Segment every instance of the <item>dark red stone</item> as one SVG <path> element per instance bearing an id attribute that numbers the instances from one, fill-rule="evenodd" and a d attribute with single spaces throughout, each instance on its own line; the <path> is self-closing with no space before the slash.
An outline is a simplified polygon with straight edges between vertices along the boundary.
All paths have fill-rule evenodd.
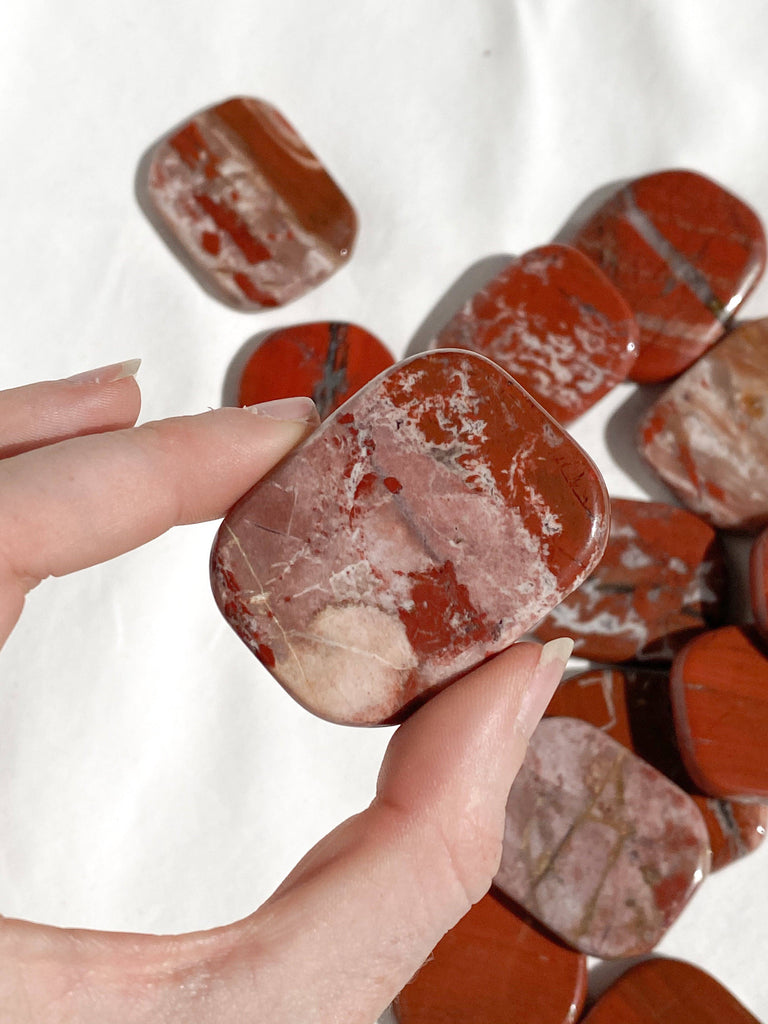
<path id="1" fill-rule="evenodd" d="M 463 919 L 440 941 L 427 961 L 395 1001 L 395 1013 L 399 1024 L 501 1024 L 573 1024 L 585 1002 L 587 978 L 586 958 L 547 936 L 524 915 L 513 911 L 502 897 L 488 894 L 470 909 Z"/>
<path id="2" fill-rule="evenodd" d="M 768 640 L 768 528 L 761 533 L 753 545 L 750 558 L 750 579 L 752 606 L 756 624 L 764 636 Z"/>
<path id="3" fill-rule="evenodd" d="M 677 735 L 685 764 L 694 782 L 705 792 L 714 796 L 763 799 L 768 798 L 768 759 L 765 752 L 765 743 L 768 732 L 768 658 L 749 629 L 729 626 L 698 636 L 675 657 L 671 678 L 671 691 Z"/>
<path id="4" fill-rule="evenodd" d="M 592 669 L 565 681 L 558 688 L 546 711 L 547 716 L 561 716 L 578 718 L 599 728 L 653 766 L 690 795 L 701 813 L 708 831 L 712 856 L 711 870 L 716 870 L 751 852 L 763 841 L 768 825 L 768 805 L 724 800 L 706 796 L 695 786 L 684 766 L 676 738 L 669 689 L 668 672 L 644 668 Z"/>
<path id="5" fill-rule="evenodd" d="M 708 835 L 699 811 L 689 797 L 655 769 L 595 727 L 572 718 L 545 718 L 534 731 L 524 763 L 509 794 L 501 865 L 494 884 L 556 934 L 580 951 L 605 958 L 627 957 L 649 951 L 661 939 L 707 873 L 710 856 Z"/>
<path id="6" fill-rule="evenodd" d="M 149 193 L 160 217 L 212 290 L 240 308 L 251 309 L 280 306 L 323 282 L 349 258 L 356 234 L 356 216 L 347 199 L 297 133 L 274 107 L 256 98 L 236 97 L 200 112 L 156 147 L 149 171 Z"/>
<path id="7" fill-rule="evenodd" d="M 594 573 L 559 605 L 535 628 L 534 635 L 543 642 L 565 635 L 575 639 L 574 654 L 590 660 L 613 663 L 625 661 L 671 661 L 675 652 L 697 633 L 720 623 L 725 609 L 726 585 L 724 550 L 714 530 L 700 518 L 674 505 L 612 498 L 609 540 L 604 556 Z"/>
<path id="8" fill-rule="evenodd" d="M 433 343 L 433 347 L 469 349 L 491 358 L 510 374 L 560 423 L 569 423 L 597 402 L 607 391 L 625 379 L 636 357 L 637 326 L 626 302 L 594 264 L 575 249 L 561 245 L 548 245 L 531 251 L 511 261 L 508 267 L 472 298 L 443 329 Z"/>
<path id="9" fill-rule="evenodd" d="M 588 574 L 602 554 L 608 529 L 605 487 L 593 464 L 558 424 L 551 420 L 519 385 L 493 363 L 472 353 L 439 351 L 413 357 L 376 378 L 327 419 L 315 433 L 237 504 L 221 526 L 211 559 L 215 597 L 232 626 L 288 691 L 314 712 L 333 721 L 368 724 L 391 720 L 518 638 Z"/>
<path id="10" fill-rule="evenodd" d="M 238 404 L 244 406 L 299 395 L 310 397 L 314 400 L 321 418 L 325 418 L 365 384 L 394 363 L 393 356 L 377 338 L 361 327 L 348 323 L 328 321 L 296 325 L 271 332 L 260 343 L 246 364 L 241 377 Z"/>
<path id="11" fill-rule="evenodd" d="M 701 969 L 685 962 L 662 958 L 654 958 L 633 966 L 606 991 L 583 1020 L 582 1024 L 760 1024 L 733 995 L 710 975 Z"/>
<path id="12" fill-rule="evenodd" d="M 639 178 L 622 188 L 582 226 L 564 238 L 597 263 L 626 299 L 640 327 L 639 355 L 629 375 L 634 381 L 651 382 L 666 380 L 682 372 L 722 335 L 727 323 L 758 280 L 765 267 L 766 243 L 762 225 L 752 209 L 714 182 L 689 170 L 669 170 Z"/>

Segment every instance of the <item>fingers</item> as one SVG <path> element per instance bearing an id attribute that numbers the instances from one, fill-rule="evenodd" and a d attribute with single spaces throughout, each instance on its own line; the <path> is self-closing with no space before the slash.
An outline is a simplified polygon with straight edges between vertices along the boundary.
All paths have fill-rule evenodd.
<path id="1" fill-rule="evenodd" d="M 0 458 L 5 458 L 71 437 L 129 427 L 135 423 L 140 411 L 140 392 L 134 376 L 138 368 L 139 360 L 116 364 L 63 380 L 42 382 L 0 392 Z"/>

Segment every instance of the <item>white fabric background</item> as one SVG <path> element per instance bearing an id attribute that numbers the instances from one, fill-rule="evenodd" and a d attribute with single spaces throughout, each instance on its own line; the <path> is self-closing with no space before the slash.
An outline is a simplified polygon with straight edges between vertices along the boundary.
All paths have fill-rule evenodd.
<path id="1" fill-rule="evenodd" d="M 460 276 L 489 255 L 518 252 L 551 239 L 585 196 L 606 182 L 672 166 L 690 166 L 718 179 L 768 217 L 768 61 L 768 7 L 760 0 L 381 0 L 240 0 L 151 2 L 6 0 L 0 11 L 0 290 L 0 387 L 66 375 L 118 360 L 142 356 L 143 420 L 218 406 L 237 351 L 255 334 L 271 327 L 315 319 L 347 319 L 364 324 L 401 355 Z M 220 618 L 208 589 L 207 560 L 214 524 L 178 531 L 112 563 L 38 588 L 0 660 L 0 912 L 55 924 L 172 932 L 220 924 L 251 912 L 314 841 L 369 800 L 389 730 L 356 731 L 323 723 L 297 707 L 263 671 Z M 161 242 L 137 205 L 133 182 L 141 155 L 162 133 L 194 111 L 237 92 L 259 96 L 277 105 L 318 153 L 359 210 L 362 231 L 351 264 L 319 289 L 287 308 L 260 314 L 238 314 L 205 294 Z M 759 1017 L 767 1018 L 768 846 L 709 880 L 659 948 L 705 966 Z M 633 454 L 634 389 L 627 385 L 606 398 L 573 431 L 602 468 L 614 496 L 664 495 Z M 749 300 L 746 315 L 768 315 L 768 280 Z M 613 969 L 599 966 L 593 983 L 602 986 Z"/>

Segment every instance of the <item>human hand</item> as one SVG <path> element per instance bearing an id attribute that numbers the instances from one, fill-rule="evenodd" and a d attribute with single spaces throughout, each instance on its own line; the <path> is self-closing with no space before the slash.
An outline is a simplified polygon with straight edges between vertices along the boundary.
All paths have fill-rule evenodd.
<path id="1" fill-rule="evenodd" d="M 135 935 L 56 928 L 0 918 L 0 1019 L 20 1024 L 217 1024 L 223 1022 L 371 1024 L 419 967 L 439 939 L 486 891 L 499 863 L 507 792 L 524 756 L 527 740 L 561 675 L 568 646 L 558 641 L 543 654 L 538 644 L 518 644 L 471 673 L 423 706 L 394 732 L 383 763 L 374 800 L 366 810 L 343 823 L 312 850 L 259 910 L 226 927 L 178 936 Z M 0 645 L 21 614 L 25 594 L 47 576 L 61 576 L 135 548 L 175 525 L 217 518 L 317 424 L 317 415 L 308 399 L 251 410 L 227 409 L 136 426 L 141 397 L 129 364 L 94 372 L 89 379 L 47 382 L 0 393 Z"/>

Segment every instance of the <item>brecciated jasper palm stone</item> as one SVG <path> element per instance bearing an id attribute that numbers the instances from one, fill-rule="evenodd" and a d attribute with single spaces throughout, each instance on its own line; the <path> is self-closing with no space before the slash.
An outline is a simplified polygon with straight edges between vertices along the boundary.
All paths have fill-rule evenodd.
<path id="1" fill-rule="evenodd" d="M 504 892 L 532 913 L 540 922 L 578 950 L 604 958 L 628 957 L 650 951 L 676 918 L 709 869 L 709 838 L 699 810 L 686 794 L 657 771 L 593 725 L 570 718 L 545 718 L 534 731 L 524 763 L 509 794 L 501 865 L 494 882 Z"/>
<path id="2" fill-rule="evenodd" d="M 296 325 L 271 332 L 262 340 L 245 365 L 240 381 L 238 404 L 244 406 L 303 394 L 313 399 L 323 419 L 370 380 L 394 363 L 393 356 L 378 339 L 363 328 L 350 323 L 326 321 Z"/>
<path id="3" fill-rule="evenodd" d="M 533 630 L 535 637 L 543 642 L 565 635 L 575 639 L 574 654 L 587 659 L 611 663 L 634 660 L 667 662 L 693 635 L 720 622 L 725 609 L 726 581 L 724 550 L 713 528 L 692 513 L 669 504 L 612 498 L 610 534 L 604 556 L 594 573 L 558 606 Z"/>
<path id="4" fill-rule="evenodd" d="M 455 315 L 432 343 L 433 347 L 470 349 L 491 358 L 512 376 L 560 423 L 568 424 L 596 403 L 606 392 L 625 379 L 636 356 L 637 327 L 627 303 L 598 268 L 576 249 L 554 244 L 532 250 L 515 259 Z"/>
<path id="5" fill-rule="evenodd" d="M 725 988 L 708 973 L 690 963 L 664 958 L 654 958 L 633 966 L 616 981 L 601 997 L 583 1020 L 583 1024 L 761 1024 L 758 1020 Z"/>
<path id="6" fill-rule="evenodd" d="M 647 413 L 641 424 L 639 444 L 642 455 L 688 507 L 720 528 L 753 529 L 768 523 L 768 319 L 746 323 L 731 332 L 664 392 Z"/>
<path id="7" fill-rule="evenodd" d="M 671 693 L 677 734 L 684 761 L 692 778 L 703 791 L 715 796 L 768 800 L 768 759 L 764 748 L 768 731 L 768 657 L 749 628 L 729 626 L 703 634 L 692 641 L 675 657 L 671 677 Z"/>
<path id="8" fill-rule="evenodd" d="M 750 853 L 763 841 L 768 825 L 768 804 L 737 802 L 706 796 L 693 783 L 683 763 L 676 737 L 669 688 L 669 672 L 641 667 L 593 669 L 568 679 L 559 686 L 548 706 L 546 715 L 578 718 L 599 728 L 650 764 L 690 795 L 703 817 L 709 836 L 712 857 L 711 870 L 715 871 Z"/>
<path id="9" fill-rule="evenodd" d="M 587 986 L 586 957 L 549 938 L 495 894 L 488 894 L 480 900 L 438 944 L 425 964 L 400 993 L 395 1003 L 395 1014 L 399 1024 L 544 1024 L 570 1024 L 577 1019 L 585 1001 Z"/>
<path id="10" fill-rule="evenodd" d="M 356 217 L 353 207 L 300 136 L 273 106 L 255 98 L 237 97 L 201 111 L 157 145 L 151 160 L 148 183 L 149 196 L 172 236 L 210 288 L 237 307 L 250 310 L 283 305 L 323 282 L 349 258 L 356 234 Z"/>
<path id="11" fill-rule="evenodd" d="M 586 455 L 514 380 L 487 359 L 467 352 L 441 351 L 419 355 L 400 363 L 365 386 L 235 506 L 222 523 L 212 554 L 212 586 L 223 613 L 242 639 L 295 698 L 319 716 L 338 722 L 370 725 L 398 719 L 409 709 L 491 655 L 509 646 L 590 572 L 603 553 L 608 527 L 607 497 L 601 477 Z"/>
<path id="12" fill-rule="evenodd" d="M 752 606 L 756 624 L 762 633 L 764 637 L 768 639 L 768 529 L 764 529 L 753 545 L 750 557 L 750 579 Z"/>
<path id="13" fill-rule="evenodd" d="M 628 375 L 637 382 L 659 382 L 681 373 L 720 337 L 736 309 L 754 286 L 765 268 L 766 242 L 761 222 L 748 206 L 713 181 L 689 170 L 669 170 L 639 178 L 622 188 L 584 224 L 563 238 L 598 264 L 629 303 L 640 329 L 638 358 Z"/>

